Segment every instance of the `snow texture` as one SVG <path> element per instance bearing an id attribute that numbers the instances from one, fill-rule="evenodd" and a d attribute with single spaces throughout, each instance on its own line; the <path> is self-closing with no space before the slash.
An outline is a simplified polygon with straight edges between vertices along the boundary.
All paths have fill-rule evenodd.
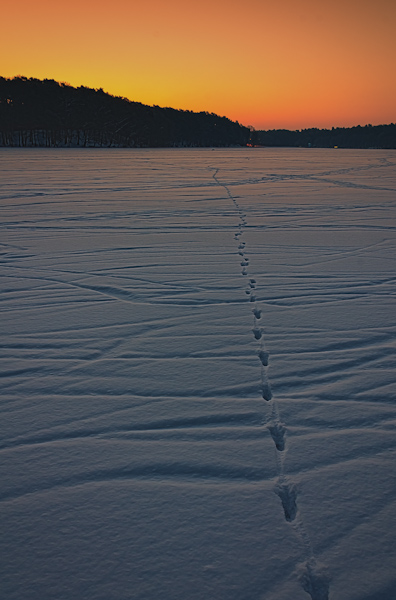
<path id="1" fill-rule="evenodd" d="M 1 598 L 12 600 L 392 600 L 396 599 L 396 429 L 395 383 L 396 289 L 396 151 L 287 149 L 87 150 L 1 149 L 1 327 L 0 514 Z"/>

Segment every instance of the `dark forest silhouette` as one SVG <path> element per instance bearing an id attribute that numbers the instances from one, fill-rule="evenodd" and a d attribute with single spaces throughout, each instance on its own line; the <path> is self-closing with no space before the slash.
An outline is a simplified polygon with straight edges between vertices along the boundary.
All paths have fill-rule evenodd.
<path id="1" fill-rule="evenodd" d="M 366 149 L 371 148 L 396 149 L 396 124 L 374 126 L 369 125 L 346 128 L 340 127 L 329 129 L 321 129 L 313 128 L 297 131 L 283 130 L 253 131 L 250 140 L 251 145 L 256 145 L 270 147 L 306 147 L 329 148 L 337 147 L 340 148 L 359 148 Z"/>
<path id="2" fill-rule="evenodd" d="M 66 83 L 61 83 L 48 79 L 41 80 L 19 76 L 12 78 L 0 77 L 0 146 L 33 147 L 165 147 L 252 146 L 283 147 L 396 148 L 396 124 L 345 128 L 320 129 L 314 128 L 297 131 L 283 130 L 258 131 L 212 113 L 187 111 L 146 105 L 106 93 L 101 89 L 94 89 L 83 86 L 76 88 Z"/>
<path id="3" fill-rule="evenodd" d="M 52 147 L 196 147 L 246 145 L 249 139 L 250 130 L 226 118 L 207 112 L 196 112 L 149 106 L 105 93 L 102 89 L 93 89 L 83 86 L 76 88 L 66 83 L 18 76 L 14 78 L 0 78 L 0 146 L 33 147 L 37 146 Z"/>

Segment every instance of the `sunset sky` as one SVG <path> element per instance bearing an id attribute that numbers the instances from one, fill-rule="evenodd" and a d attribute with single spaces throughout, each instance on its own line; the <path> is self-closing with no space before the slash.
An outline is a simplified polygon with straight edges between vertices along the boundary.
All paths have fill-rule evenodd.
<path id="1" fill-rule="evenodd" d="M 2 6 L 2 31 L 0 39 L 0 75 L 7 77 L 18 75 L 64 81 L 76 86 L 102 87 L 106 92 L 148 104 L 200 111 L 214 112 L 258 129 L 346 126 L 396 122 L 396 0 L 390 0 L 128 0 L 12 0 Z"/>

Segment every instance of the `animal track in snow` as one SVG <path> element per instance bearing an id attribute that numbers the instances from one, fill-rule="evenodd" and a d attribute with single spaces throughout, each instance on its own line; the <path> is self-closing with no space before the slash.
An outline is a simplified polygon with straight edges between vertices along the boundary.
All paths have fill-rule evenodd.
<path id="1" fill-rule="evenodd" d="M 270 425 L 269 424 L 268 428 L 276 447 L 279 451 L 283 452 L 285 448 L 285 439 L 286 431 L 284 425 L 281 423 L 274 423 Z"/>
<path id="2" fill-rule="evenodd" d="M 262 396 L 264 400 L 269 401 L 272 399 L 272 393 L 270 385 L 268 382 L 263 382 L 262 385 Z"/>
<path id="3" fill-rule="evenodd" d="M 297 493 L 295 487 L 291 484 L 286 482 L 287 483 L 278 484 L 275 488 L 275 493 L 280 497 L 282 504 L 286 521 L 291 522 L 296 518 L 297 512 L 297 505 L 296 501 L 297 497 Z"/>
<path id="4" fill-rule="evenodd" d="M 311 556 L 308 562 L 300 566 L 300 572 L 298 578 L 303 589 L 311 596 L 311 600 L 329 600 L 329 579 L 323 569 L 319 568 L 314 557 L 309 536 L 305 531 L 300 518 L 295 522 L 298 513 L 297 496 L 297 491 L 292 482 L 285 478 L 284 471 L 285 452 L 287 439 L 285 426 L 280 420 L 277 400 L 273 397 L 267 371 L 269 360 L 269 354 L 264 348 L 262 328 L 257 326 L 257 322 L 262 318 L 262 312 L 256 305 L 256 280 L 250 277 L 244 293 L 253 305 L 252 310 L 254 321 L 253 335 L 259 346 L 258 355 L 260 361 L 261 377 L 261 395 L 264 400 L 271 403 L 271 417 L 266 418 L 266 426 L 274 443 L 277 453 L 278 481 L 274 491 L 280 499 L 284 514 L 285 520 L 293 526 L 301 541 L 305 552 L 305 556 Z M 246 243 L 241 240 L 247 225 L 247 216 L 242 210 L 237 201 L 233 196 L 226 184 L 222 184 L 217 178 L 218 169 L 216 169 L 213 177 L 217 184 L 225 189 L 236 210 L 238 218 L 237 231 L 233 234 L 237 244 L 237 253 L 240 258 L 241 273 L 243 277 L 248 275 L 249 259 L 246 255 Z"/>
<path id="5" fill-rule="evenodd" d="M 316 560 L 312 559 L 304 565 L 299 577 L 299 580 L 304 590 L 310 595 L 312 600 L 328 600 L 329 596 L 329 586 L 330 580 L 326 568 L 317 566 Z"/>
<path id="6" fill-rule="evenodd" d="M 258 354 L 260 360 L 262 365 L 264 366 L 268 366 L 269 358 L 269 354 L 268 352 L 264 350 L 260 350 Z"/>

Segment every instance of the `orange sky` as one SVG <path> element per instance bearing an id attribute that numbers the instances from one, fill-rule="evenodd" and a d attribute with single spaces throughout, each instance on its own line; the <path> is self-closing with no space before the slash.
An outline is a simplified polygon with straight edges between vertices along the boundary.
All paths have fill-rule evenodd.
<path id="1" fill-rule="evenodd" d="M 1 8 L 0 75 L 10 77 L 20 74 L 30 77 L 51 78 L 78 86 L 101 87 L 108 92 L 148 104 L 216 113 L 259 129 L 345 126 L 396 122 L 396 0 L 145 0 L 10 0 Z"/>

